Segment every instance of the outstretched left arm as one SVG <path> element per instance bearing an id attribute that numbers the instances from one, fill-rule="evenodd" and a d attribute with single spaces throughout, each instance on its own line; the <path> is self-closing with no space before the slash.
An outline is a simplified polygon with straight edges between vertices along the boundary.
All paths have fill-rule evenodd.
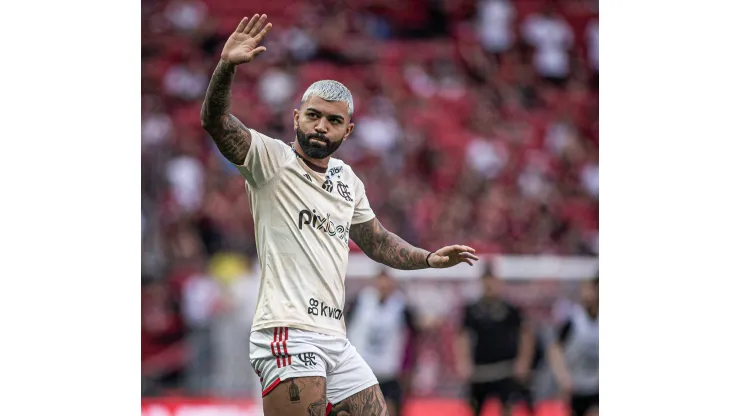
<path id="1" fill-rule="evenodd" d="M 472 260 L 479 260 L 474 254 L 475 250 L 469 247 L 458 245 L 445 247 L 429 255 L 429 251 L 413 246 L 395 234 L 385 229 L 376 217 L 366 222 L 350 226 L 350 238 L 372 259 L 393 268 L 405 270 L 411 270 L 427 268 L 430 266 L 434 268 L 444 268 L 453 266 L 461 262 L 465 262 L 472 265 Z M 429 256 L 429 265 L 427 265 L 427 256 Z"/>

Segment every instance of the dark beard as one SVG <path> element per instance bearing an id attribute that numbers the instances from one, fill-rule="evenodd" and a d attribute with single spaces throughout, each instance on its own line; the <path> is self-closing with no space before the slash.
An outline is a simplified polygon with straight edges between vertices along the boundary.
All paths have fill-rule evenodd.
<path id="1" fill-rule="evenodd" d="M 339 148 L 343 141 L 341 140 L 333 142 L 320 133 L 312 133 L 307 135 L 298 127 L 296 131 L 297 140 L 307 157 L 314 159 L 323 159 L 331 155 Z M 310 142 L 312 138 L 323 142 L 326 146 L 317 145 Z"/>

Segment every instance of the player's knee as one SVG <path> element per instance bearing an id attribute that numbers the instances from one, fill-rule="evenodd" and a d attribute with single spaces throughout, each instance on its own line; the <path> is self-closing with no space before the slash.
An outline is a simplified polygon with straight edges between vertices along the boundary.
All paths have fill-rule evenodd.
<path id="1" fill-rule="evenodd" d="M 263 397 L 263 406 L 265 416 L 304 416 L 307 414 L 310 416 L 325 416 L 327 407 L 326 390 L 326 381 L 324 377 L 299 377 L 282 381 L 279 385 Z"/>

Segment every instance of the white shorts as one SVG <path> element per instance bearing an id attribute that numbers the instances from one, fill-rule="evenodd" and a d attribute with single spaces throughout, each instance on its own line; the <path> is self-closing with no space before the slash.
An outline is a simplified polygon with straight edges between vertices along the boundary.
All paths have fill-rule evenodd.
<path id="1" fill-rule="evenodd" d="M 378 383 L 377 379 L 368 365 L 360 356 L 353 345 L 345 338 L 292 328 L 281 327 L 252 331 L 250 338 L 250 360 L 252 367 L 259 377 L 262 387 L 262 396 L 264 397 L 281 382 L 293 378 L 315 376 L 325 377 L 328 403 L 335 404 L 350 396 Z"/>

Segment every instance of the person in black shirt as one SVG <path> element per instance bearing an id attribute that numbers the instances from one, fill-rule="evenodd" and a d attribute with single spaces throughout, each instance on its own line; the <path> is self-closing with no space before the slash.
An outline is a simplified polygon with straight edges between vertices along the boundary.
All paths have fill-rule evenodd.
<path id="1" fill-rule="evenodd" d="M 497 398 L 503 405 L 504 416 L 511 414 L 513 404 L 518 401 L 526 401 L 531 411 L 532 404 L 525 384 L 533 362 L 535 346 L 535 340 L 533 331 L 518 308 L 503 299 L 503 282 L 488 270 L 483 277 L 483 297 L 465 307 L 463 323 L 456 348 L 460 375 L 470 382 L 470 403 L 476 416 L 481 414 L 485 401 L 491 397 Z"/>

